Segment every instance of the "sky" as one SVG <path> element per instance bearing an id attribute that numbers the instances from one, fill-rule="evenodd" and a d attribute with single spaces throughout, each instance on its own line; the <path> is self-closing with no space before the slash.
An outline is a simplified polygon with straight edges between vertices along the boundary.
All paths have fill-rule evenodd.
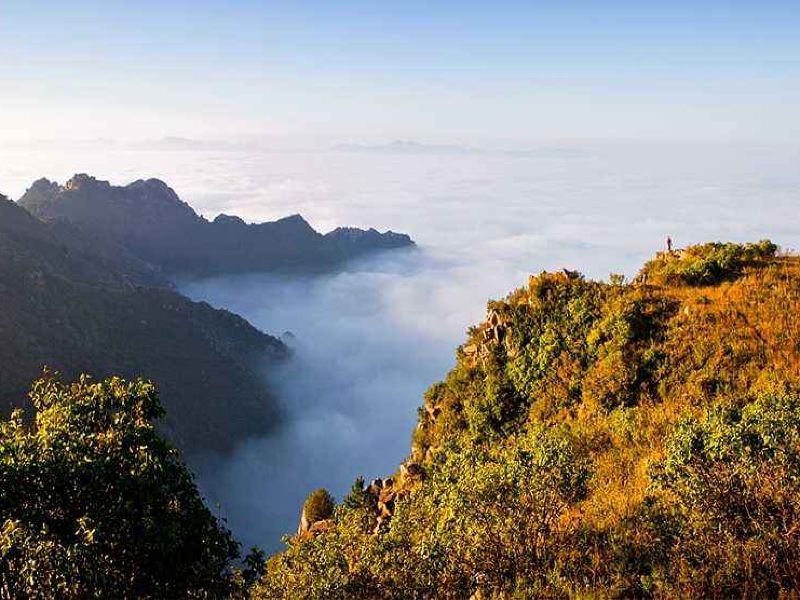
<path id="1" fill-rule="evenodd" d="M 295 137 L 347 141 L 402 138 L 436 142 L 495 140 L 524 143 L 574 139 L 733 140 L 788 141 L 800 135 L 796 110 L 800 95 L 800 4 L 786 1 L 732 2 L 705 0 L 669 2 L 391 2 L 282 2 L 242 0 L 98 1 L 0 0 L 0 142 L 41 140 L 142 139 L 175 136 L 210 139 Z"/>

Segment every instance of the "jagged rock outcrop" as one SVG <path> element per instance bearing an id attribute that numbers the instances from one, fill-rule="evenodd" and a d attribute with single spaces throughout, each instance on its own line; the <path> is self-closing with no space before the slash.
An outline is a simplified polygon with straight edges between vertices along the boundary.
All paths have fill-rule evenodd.
<path id="1" fill-rule="evenodd" d="M 324 271 L 347 260 L 370 252 L 414 246 L 408 235 L 391 232 L 381 233 L 373 229 L 339 228 L 325 235 L 318 233 L 299 215 L 293 215 L 273 222 L 250 224 L 236 216 L 222 215 L 210 222 L 200 216 L 165 183 L 157 179 L 139 180 L 125 186 L 116 186 L 85 174 L 78 174 L 61 186 L 44 178 L 34 182 L 18 202 L 42 220 L 67 222 L 83 231 L 120 245 L 139 258 L 161 268 L 166 272 L 201 276 L 237 272 L 268 271 Z"/>

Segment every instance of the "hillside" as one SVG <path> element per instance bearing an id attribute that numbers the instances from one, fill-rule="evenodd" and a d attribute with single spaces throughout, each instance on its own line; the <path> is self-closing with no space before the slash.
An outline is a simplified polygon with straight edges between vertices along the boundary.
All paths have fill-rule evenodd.
<path id="1" fill-rule="evenodd" d="M 145 374 L 155 380 L 164 394 L 167 417 L 164 428 L 173 440 L 188 452 L 202 448 L 226 450 L 243 437 L 262 433 L 274 425 L 277 417 L 262 374 L 265 366 L 283 359 L 288 351 L 280 341 L 258 331 L 239 316 L 191 301 L 172 290 L 157 269 L 118 246 L 62 222 L 42 223 L 13 202 L 0 197 L 0 362 L 0 410 L 6 413 L 21 403 L 32 380 L 40 375 L 44 364 L 70 378 L 84 371 L 100 378 L 114 374 L 132 377 Z"/>
<path id="2" fill-rule="evenodd" d="M 631 283 L 613 275 L 609 282 L 589 281 L 576 272 L 541 273 L 502 300 L 490 302 L 486 321 L 470 329 L 453 370 L 427 392 L 409 458 L 394 475 L 367 485 L 359 478 L 348 496 L 333 510 L 320 503 L 321 491 L 309 497 L 300 531 L 283 552 L 271 558 L 255 596 L 269 598 L 473 598 L 612 597 L 792 597 L 800 587 L 800 321 L 800 258 L 778 255 L 770 242 L 754 244 L 707 244 L 656 256 Z"/>
<path id="3" fill-rule="evenodd" d="M 222 215 L 210 222 L 199 215 L 162 181 L 154 179 L 136 181 L 126 186 L 116 186 L 81 173 L 62 185 L 43 179 L 34 182 L 18 202 L 41 220 L 67 222 L 82 230 L 120 245 L 139 258 L 159 267 L 171 274 L 204 276 L 225 273 L 257 271 L 326 271 L 349 259 L 371 252 L 413 246 L 408 235 L 386 232 L 341 228 L 324 235 L 317 232 L 298 214 L 272 222 L 249 225 L 236 216 Z"/>

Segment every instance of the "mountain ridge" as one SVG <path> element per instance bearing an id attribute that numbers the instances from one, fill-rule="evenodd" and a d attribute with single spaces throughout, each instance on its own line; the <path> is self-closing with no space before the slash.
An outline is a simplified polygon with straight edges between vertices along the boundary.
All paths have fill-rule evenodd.
<path id="1" fill-rule="evenodd" d="M 45 366 L 62 372 L 68 379 L 86 371 L 99 378 L 113 375 L 153 377 L 164 393 L 168 414 L 163 430 L 189 454 L 202 449 L 226 451 L 249 435 L 261 435 L 275 426 L 280 417 L 262 372 L 288 358 L 290 352 L 281 341 L 261 332 L 237 315 L 192 301 L 177 293 L 160 272 L 118 246 L 80 231 L 65 221 L 41 222 L 17 204 L 0 195 L 0 337 L 0 408 L 5 412 L 19 406 L 30 381 L 40 375 Z"/>
<path id="2" fill-rule="evenodd" d="M 415 246 L 410 236 L 389 231 L 381 233 L 371 229 L 360 234 L 344 234 L 339 228 L 325 235 L 318 232 L 299 214 L 264 223 L 247 223 L 239 217 L 223 214 L 210 221 L 199 215 L 164 182 L 157 179 L 137 180 L 124 186 L 117 186 L 85 174 L 76 174 L 63 185 L 44 179 L 36 180 L 17 202 L 44 222 L 65 221 L 82 230 L 120 245 L 139 258 L 159 267 L 167 274 L 201 276 L 258 271 L 317 272 L 333 269 L 349 260 L 371 252 Z"/>

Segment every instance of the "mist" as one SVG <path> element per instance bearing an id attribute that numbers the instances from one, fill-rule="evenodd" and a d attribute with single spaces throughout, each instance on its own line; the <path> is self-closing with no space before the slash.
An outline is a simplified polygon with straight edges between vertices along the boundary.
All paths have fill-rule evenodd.
<path id="1" fill-rule="evenodd" d="M 291 331 L 283 336 L 294 352 L 291 362 L 268 376 L 285 418 L 279 434 L 243 443 L 231 458 L 209 457 L 199 468 L 201 489 L 212 502 L 219 502 L 221 514 L 246 545 L 258 544 L 274 550 L 281 536 L 297 526 L 300 508 L 309 490 L 324 486 L 341 499 L 358 473 L 372 478 L 392 472 L 408 450 L 416 416 L 415 409 L 427 384 L 446 372 L 452 357 L 451 337 L 443 327 L 424 328 L 424 314 L 402 316 L 403 304 L 417 310 L 424 308 L 412 297 L 424 257 L 411 250 L 354 264 L 344 273 L 313 278 L 291 278 L 263 275 L 242 276 L 197 282 L 182 286 L 184 293 L 239 312 L 264 331 Z"/>
<path id="2" fill-rule="evenodd" d="M 467 328 L 482 319 L 486 303 L 525 283 L 530 273 L 563 268 L 576 269 L 593 278 L 605 278 L 612 272 L 630 275 L 671 236 L 677 246 L 715 239 L 741 241 L 768 237 L 784 247 L 796 247 L 800 225 L 797 218 L 800 148 L 788 145 L 609 144 L 537 149 L 522 153 L 421 153 L 243 150 L 168 151 L 118 148 L 64 152 L 57 149 L 0 150 L 0 178 L 7 192 L 17 198 L 31 181 L 43 175 L 62 182 L 74 172 L 87 172 L 120 184 L 142 177 L 162 177 L 185 200 L 209 218 L 225 211 L 255 222 L 300 212 L 321 232 L 342 224 L 408 232 L 418 244 L 417 249 L 386 253 L 347 265 L 341 272 L 317 277 L 288 277 L 258 274 L 179 283 L 183 293 L 241 314 L 262 330 L 277 336 L 292 331 L 293 360 L 277 371 L 265 372 L 286 417 L 280 432 L 261 439 L 244 441 L 230 457 L 207 457 L 197 465 L 200 488 L 245 546 L 256 544 L 272 551 L 280 547 L 280 535 L 296 529 L 302 501 L 310 490 L 325 486 L 340 500 L 359 474 L 369 479 L 391 473 L 406 455 L 425 388 L 446 375 Z"/>

